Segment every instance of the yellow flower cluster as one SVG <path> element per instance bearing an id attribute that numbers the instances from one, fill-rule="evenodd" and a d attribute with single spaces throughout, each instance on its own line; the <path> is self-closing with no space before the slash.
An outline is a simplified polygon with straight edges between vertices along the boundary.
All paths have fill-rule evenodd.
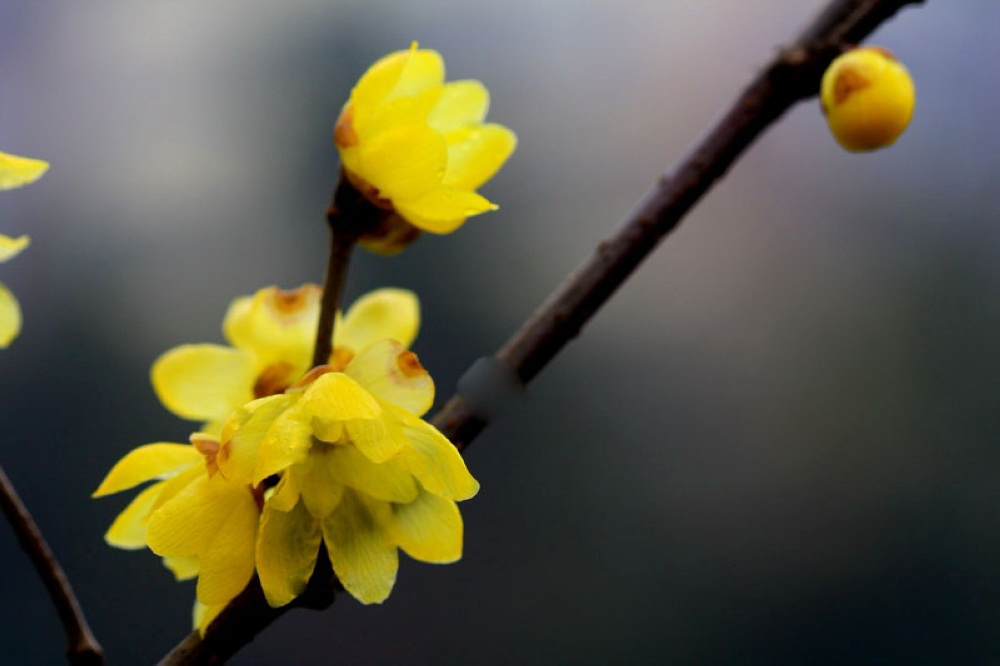
<path id="1" fill-rule="evenodd" d="M 415 296 L 402 290 L 382 289 L 361 298 L 339 322 L 329 364 L 307 370 L 318 313 L 318 288 L 308 285 L 289 293 L 270 288 L 232 303 L 223 327 L 232 346 L 186 345 L 167 352 L 153 365 L 153 386 L 166 406 L 185 418 L 205 421 L 204 431 L 191 436 L 191 445 L 162 442 L 136 448 L 117 463 L 94 494 L 99 497 L 152 481 L 114 521 L 105 539 L 121 548 L 151 547 L 180 579 L 198 576 L 196 621 L 201 630 L 247 584 L 256 568 L 269 603 L 283 606 L 301 593 L 314 568 L 322 542 L 345 589 L 365 604 L 383 601 L 393 588 L 400 549 L 418 560 L 443 563 L 458 560 L 462 549 L 462 521 L 455 502 L 473 496 L 479 488 L 457 451 L 443 435 L 420 418 L 433 403 L 433 381 L 407 347 L 417 332 L 419 313 Z"/>
<path id="2" fill-rule="evenodd" d="M 877 47 L 855 48 L 836 58 L 825 72 L 821 82 L 821 104 L 833 136 L 843 148 L 851 152 L 873 151 L 893 144 L 909 124 L 915 104 L 915 89 L 906 68 L 887 51 Z"/>
<path id="3" fill-rule="evenodd" d="M 0 190 L 14 189 L 31 183 L 39 179 L 47 170 L 49 166 L 47 162 L 8 154 L 0 153 Z M 22 319 L 19 303 L 7 287 L 0 283 L 0 348 L 7 348 L 20 332 Z M 26 235 L 14 239 L 0 233 L 0 263 L 7 261 L 23 251 L 29 245 L 29 239 Z"/>

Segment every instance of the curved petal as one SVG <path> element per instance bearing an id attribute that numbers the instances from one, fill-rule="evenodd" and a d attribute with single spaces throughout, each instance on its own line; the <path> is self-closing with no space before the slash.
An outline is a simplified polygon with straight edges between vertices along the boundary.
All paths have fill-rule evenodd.
<path id="1" fill-rule="evenodd" d="M 382 463 L 374 463 L 352 446 L 333 446 L 322 457 L 323 462 L 327 465 L 330 476 L 339 483 L 379 500 L 405 503 L 414 501 L 418 494 L 418 487 L 412 475 L 407 469 L 396 464 L 392 460 Z"/>
<path id="2" fill-rule="evenodd" d="M 215 483 L 217 495 L 217 509 L 224 512 L 224 520 L 218 525 L 209 545 L 200 555 L 201 564 L 196 591 L 198 600 L 209 606 L 226 603 L 238 594 L 247 584 L 253 575 L 256 537 L 260 515 L 255 501 L 246 487 L 225 483 Z"/>
<path id="3" fill-rule="evenodd" d="M 392 527 L 392 534 L 399 547 L 411 557 L 424 562 L 443 564 L 454 562 L 462 558 L 463 522 L 458 509 L 453 501 L 424 492 L 414 501 L 407 504 L 392 504 L 394 521 Z"/>
<path id="4" fill-rule="evenodd" d="M 193 625 L 199 632 L 200 636 L 204 637 L 206 629 L 211 623 L 225 608 L 227 604 L 220 604 L 213 606 L 207 606 L 196 600 L 192 613 Z"/>
<path id="5" fill-rule="evenodd" d="M 514 132 L 503 126 L 495 124 L 486 124 L 456 134 L 457 141 L 453 143 L 449 139 L 447 168 L 442 183 L 460 189 L 475 190 L 492 177 L 506 161 L 516 148 L 517 140 Z"/>
<path id="6" fill-rule="evenodd" d="M 290 365 L 289 373 L 293 382 L 307 370 L 311 361 L 312 349 L 320 308 L 321 288 L 313 284 L 305 284 L 294 290 L 282 290 L 272 286 L 260 290 L 252 296 L 236 299 L 231 305 L 224 320 L 223 329 L 227 340 L 235 347 L 252 354 L 259 369 L 278 363 Z"/>
<path id="7" fill-rule="evenodd" d="M 113 466 L 92 497 L 99 497 L 119 492 L 150 480 L 166 478 L 201 460 L 202 456 L 194 447 L 186 444 L 166 443 L 161 442 L 140 446 L 128 453 Z"/>
<path id="8" fill-rule="evenodd" d="M 454 500 L 462 500 L 470 498 L 478 492 L 479 484 L 469 473 L 462 457 L 452 443 L 433 426 L 400 410 L 397 410 L 403 423 L 403 430 L 410 444 L 400 455 L 401 462 L 405 463 L 427 491 L 444 498 Z"/>
<path id="9" fill-rule="evenodd" d="M 301 503 L 289 511 L 264 510 L 256 546 L 256 566 L 266 600 L 273 607 L 279 607 L 288 603 L 302 593 L 314 569 L 322 536 L 318 522 Z"/>
<path id="10" fill-rule="evenodd" d="M 275 421 L 295 400 L 295 396 L 285 395 L 275 395 L 252 401 L 242 406 L 232 414 L 222 430 L 222 445 L 217 460 L 220 472 L 229 480 L 253 483 L 254 473 L 259 459 L 260 445 Z"/>
<path id="11" fill-rule="evenodd" d="M 14 257 L 24 250 L 30 243 L 29 237 L 25 235 L 15 238 L 0 234 L 0 262 L 4 262 Z"/>
<path id="12" fill-rule="evenodd" d="M 162 490 L 162 483 L 157 483 L 145 489 L 137 495 L 123 511 L 118 515 L 105 535 L 105 541 L 110 545 L 121 549 L 134 550 L 146 548 L 146 531 L 145 524 L 153 504 Z"/>
<path id="13" fill-rule="evenodd" d="M 167 408 L 182 418 L 205 421 L 223 421 L 234 409 L 253 400 L 253 388 L 255 380 L 255 369 L 252 357 L 247 352 L 212 344 L 189 344 L 173 348 L 162 355 L 154 362 L 151 374 L 154 391 Z"/>
<path id="14" fill-rule="evenodd" d="M 330 372 L 318 377 L 303 393 L 299 408 L 314 418 L 322 420 L 341 421 L 352 419 L 374 419 L 379 417 L 382 411 L 376 399 L 357 382 L 344 373 Z"/>
<path id="15" fill-rule="evenodd" d="M 360 176 L 380 191 L 380 196 L 394 201 L 418 199 L 437 189 L 445 172 L 447 157 L 447 147 L 443 137 L 422 123 L 392 127 L 359 146 Z"/>
<path id="16" fill-rule="evenodd" d="M 409 346 L 416 336 L 420 321 L 419 301 L 414 293 L 405 289 L 384 288 L 370 292 L 355 301 L 338 324 L 335 333 L 335 346 L 347 348 L 356 354 L 369 345 L 381 339 L 394 339 L 405 347 Z"/>
<path id="17" fill-rule="evenodd" d="M 431 50 L 417 50 L 414 44 L 409 50 L 395 52 L 380 59 L 367 70 L 351 93 L 351 104 L 355 110 L 355 118 L 360 122 L 379 105 L 395 97 L 413 95 L 432 86 L 442 85 L 444 78 L 444 63 L 439 54 Z"/>
<path id="18" fill-rule="evenodd" d="M 0 282 L 0 348 L 7 348 L 20 332 L 22 321 L 21 310 L 17 300 L 5 285 Z"/>
<path id="19" fill-rule="evenodd" d="M 451 233 L 463 224 L 468 217 L 498 209 L 497 206 L 475 192 L 448 186 L 443 186 L 430 191 L 418 200 L 394 201 L 397 212 L 415 226 L 427 232 L 441 234 Z"/>
<path id="20" fill-rule="evenodd" d="M 47 162 L 31 158 L 22 157 L 4 153 L 0 153 L 0 190 L 12 189 L 29 184 L 37 180 L 48 170 L 49 166 Z"/>
<path id="21" fill-rule="evenodd" d="M 394 340 L 385 339 L 371 344 L 354 357 L 345 370 L 345 374 L 355 380 L 369 392 L 380 400 L 402 408 L 418 416 L 422 415 L 428 411 L 433 403 L 435 391 L 433 380 L 420 363 L 416 355 Z"/>
<path id="22" fill-rule="evenodd" d="M 185 581 L 196 577 L 200 570 L 200 559 L 196 557 L 162 557 L 163 565 L 170 570 L 178 581 Z"/>
<path id="23" fill-rule="evenodd" d="M 429 126 L 440 132 L 446 132 L 466 125 L 481 123 L 487 113 L 489 105 L 489 92 L 481 82 L 474 80 L 452 82 L 445 84 L 442 93 L 428 119 Z"/>
<path id="24" fill-rule="evenodd" d="M 345 487 L 330 476 L 329 467 L 322 462 L 322 453 L 313 452 L 303 464 L 297 465 L 288 471 L 299 491 L 303 505 L 311 515 L 320 520 L 326 518 L 341 502 Z"/>
<path id="25" fill-rule="evenodd" d="M 339 508 L 321 522 L 323 536 L 334 571 L 346 590 L 363 604 L 380 603 L 388 597 L 394 584 L 398 567 L 398 550 L 387 534 L 385 526 L 392 518 L 387 503 L 376 501 L 367 501 L 352 490 L 346 490 Z"/>
<path id="26" fill-rule="evenodd" d="M 345 422 L 345 426 L 348 438 L 363 455 L 373 462 L 382 463 L 397 455 L 409 445 L 401 427 L 394 420 L 387 418 L 370 420 L 357 420 Z"/>
<path id="27" fill-rule="evenodd" d="M 312 446 L 312 430 L 307 419 L 301 418 L 296 410 L 288 410 L 274 420 L 260 444 L 252 479 L 253 484 L 259 484 L 267 477 L 280 472 L 297 463 L 303 462 Z"/>

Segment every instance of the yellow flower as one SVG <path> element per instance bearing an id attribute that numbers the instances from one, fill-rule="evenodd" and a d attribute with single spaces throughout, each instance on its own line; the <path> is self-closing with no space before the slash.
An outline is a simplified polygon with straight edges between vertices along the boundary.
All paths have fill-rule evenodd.
<path id="1" fill-rule="evenodd" d="M 516 135 L 506 127 L 483 122 L 489 105 L 489 93 L 479 81 L 469 80 L 444 83 L 444 63 L 437 51 L 417 49 L 415 43 L 409 50 L 392 53 L 373 64 L 356 85 L 337 122 L 334 135 L 348 179 L 377 206 L 394 211 L 419 230 L 446 234 L 460 227 L 467 217 L 498 208 L 475 191 L 497 172 L 516 147 Z"/>
<path id="2" fill-rule="evenodd" d="M 157 395 L 167 408 L 183 418 L 205 422 L 202 431 L 218 435 L 225 421 L 234 410 L 255 399 L 279 393 L 300 378 L 310 367 L 319 312 L 320 288 L 314 285 L 305 285 L 294 291 L 283 291 L 273 287 L 262 289 L 252 296 L 236 299 L 229 308 L 223 326 L 225 336 L 232 346 L 209 344 L 183 345 L 170 350 L 157 359 L 152 368 L 152 382 Z M 419 324 L 419 304 L 411 291 L 385 288 L 374 291 L 360 298 L 335 326 L 334 350 L 329 363 L 341 367 L 366 345 L 381 338 L 392 338 L 407 346 L 413 341 Z"/>
<path id="3" fill-rule="evenodd" d="M 0 153 L 0 190 L 12 189 L 32 183 L 41 177 L 49 167 L 48 163 L 39 160 Z M 6 286 L 0 283 L 0 348 L 7 348 L 20 331 L 22 318 L 20 308 L 16 299 Z M 0 264 L 16 256 L 29 245 L 29 238 L 25 236 L 13 238 L 0 234 Z"/>
<path id="4" fill-rule="evenodd" d="M 463 526 L 455 501 L 471 498 L 479 489 L 454 446 L 434 427 L 420 419 L 433 402 L 434 383 L 413 354 L 391 339 L 364 348 L 341 372 L 325 365 L 314 369 L 283 394 L 255 400 L 234 414 L 224 429 L 217 462 L 221 476 L 254 486 L 281 475 L 264 505 L 256 551 L 257 570 L 267 600 L 273 607 L 286 604 L 302 592 L 315 566 L 320 542 L 324 543 L 337 576 L 348 592 L 363 603 L 380 603 L 390 594 L 396 577 L 399 548 L 418 561 L 452 563 L 461 557 Z"/>
<path id="5" fill-rule="evenodd" d="M 232 483 L 217 473 L 213 463 L 219 445 L 208 436 L 198 434 L 191 436 L 194 446 L 163 442 L 146 445 L 133 450 L 115 465 L 92 496 L 99 497 L 129 489 L 145 482 L 156 481 L 140 492 L 115 520 L 105 537 L 108 544 L 125 549 L 139 549 L 148 546 L 160 556 L 180 581 L 198 576 L 197 595 L 200 602 L 209 606 L 223 606 L 244 588 L 252 575 L 254 567 L 254 545 L 260 514 L 258 502 L 262 493 L 244 484 Z"/>
<path id="6" fill-rule="evenodd" d="M 915 104 L 915 93 L 913 83 L 906 69 L 886 50 L 876 47 L 855 48 L 834 60 L 824 74 L 821 83 L 821 104 L 833 136 L 843 148 L 851 152 L 871 151 L 892 145 L 909 124 Z"/>

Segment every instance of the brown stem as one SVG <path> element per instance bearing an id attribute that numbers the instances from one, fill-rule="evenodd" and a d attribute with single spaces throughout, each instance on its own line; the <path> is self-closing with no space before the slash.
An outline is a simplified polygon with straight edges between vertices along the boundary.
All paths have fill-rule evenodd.
<path id="1" fill-rule="evenodd" d="M 67 641 L 67 656 L 70 663 L 79 666 L 98 666 L 104 663 L 103 650 L 92 633 L 66 576 L 29 512 L 2 468 L 0 466 L 0 507 L 14 530 L 23 549 L 28 555 L 43 582 L 63 625 Z"/>
<path id="2" fill-rule="evenodd" d="M 352 252 L 360 237 L 377 223 L 380 213 L 350 182 L 346 175 L 342 172 L 331 203 L 326 212 L 326 217 L 330 231 L 330 244 L 312 363 L 313 367 L 328 363 L 333 347 L 333 338 L 336 316 Z"/>
<path id="3" fill-rule="evenodd" d="M 511 369 L 525 385 L 562 349 L 645 258 L 750 145 L 771 124 L 795 103 L 816 95 L 823 71 L 844 48 L 861 40 L 905 5 L 920 4 L 923 0 L 831 0 L 791 45 L 785 48 L 750 82 L 722 117 L 669 174 L 663 175 L 623 220 L 612 237 L 599 244 L 593 256 L 583 263 L 495 354 L 496 359 Z M 457 394 L 437 414 L 432 422 L 462 450 L 466 447 L 488 423 Z M 218 631 L 244 631 L 238 626 L 224 626 L 222 615 L 209 629 L 209 636 Z M 263 626 L 244 629 L 247 643 Z M 212 663 L 209 661 L 165 661 L 160 663 Z M 196 633 L 186 641 L 198 642 Z"/>

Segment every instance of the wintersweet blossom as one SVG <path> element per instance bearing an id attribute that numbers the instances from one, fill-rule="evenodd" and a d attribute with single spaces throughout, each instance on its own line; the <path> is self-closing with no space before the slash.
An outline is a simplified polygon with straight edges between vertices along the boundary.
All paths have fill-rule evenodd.
<path id="1" fill-rule="evenodd" d="M 333 569 L 346 590 L 363 603 L 379 603 L 391 593 L 398 566 L 398 548 L 420 562 L 451 563 L 462 557 L 463 524 L 455 502 L 474 496 L 479 488 L 454 446 L 435 428 L 419 418 L 430 408 L 434 393 L 433 381 L 414 355 L 397 342 L 386 340 L 367 346 L 340 371 L 330 366 L 318 366 L 282 394 L 255 400 L 236 412 L 224 428 L 216 461 L 221 476 L 255 487 L 270 479 L 278 481 L 265 501 L 256 546 L 256 566 L 265 595 L 272 607 L 286 604 L 302 592 L 315 566 L 320 542 L 325 544 Z"/>
<path id="2" fill-rule="evenodd" d="M 167 409 L 184 418 L 204 422 L 202 431 L 217 435 L 225 421 L 234 410 L 255 399 L 279 393 L 300 378 L 310 367 L 320 306 L 321 288 L 306 284 L 291 292 L 268 286 L 252 296 L 238 298 L 231 305 L 224 319 L 223 332 L 231 346 L 212 344 L 187 344 L 169 350 L 154 362 L 151 374 L 154 390 Z M 419 304 L 413 292 L 383 287 L 359 298 L 335 326 L 335 338 L 330 363 L 343 365 L 366 345 L 382 338 L 392 338 L 407 346 L 414 340 L 419 324 Z"/>
<path id="3" fill-rule="evenodd" d="M 0 153 L 0 190 L 12 189 L 32 183 L 41 177 L 49 167 L 48 162 L 8 154 Z M 20 307 L 17 300 L 7 287 L 0 282 L 0 348 L 7 348 L 20 332 L 22 319 Z M 17 238 L 13 238 L 0 234 L 0 263 L 7 261 L 23 251 L 29 245 L 29 238 L 23 235 Z"/>
<path id="4" fill-rule="evenodd" d="M 496 173 L 516 147 L 516 134 L 504 126 L 483 122 L 489 106 L 489 92 L 479 81 L 467 80 L 445 83 L 444 61 L 436 51 L 417 48 L 415 43 L 409 50 L 392 53 L 373 64 L 355 86 L 336 123 L 334 138 L 348 179 L 377 206 L 397 213 L 419 230 L 442 234 L 456 230 L 470 216 L 497 209 L 495 205 L 475 191 Z"/>
<path id="5" fill-rule="evenodd" d="M 260 515 L 261 490 L 227 481 L 211 463 L 219 445 L 209 435 L 196 434 L 191 437 L 192 445 L 164 442 L 144 445 L 132 450 L 113 467 L 92 496 L 100 497 L 130 489 L 152 480 L 115 519 L 104 538 L 110 545 L 125 549 L 140 549 L 148 546 L 160 556 L 180 581 L 198 576 L 196 593 L 199 602 L 211 612 L 201 612 L 202 622 L 195 624 L 203 629 L 207 622 L 246 586 L 254 570 L 254 546 Z M 178 523 L 183 523 L 183 529 L 174 529 Z"/>

